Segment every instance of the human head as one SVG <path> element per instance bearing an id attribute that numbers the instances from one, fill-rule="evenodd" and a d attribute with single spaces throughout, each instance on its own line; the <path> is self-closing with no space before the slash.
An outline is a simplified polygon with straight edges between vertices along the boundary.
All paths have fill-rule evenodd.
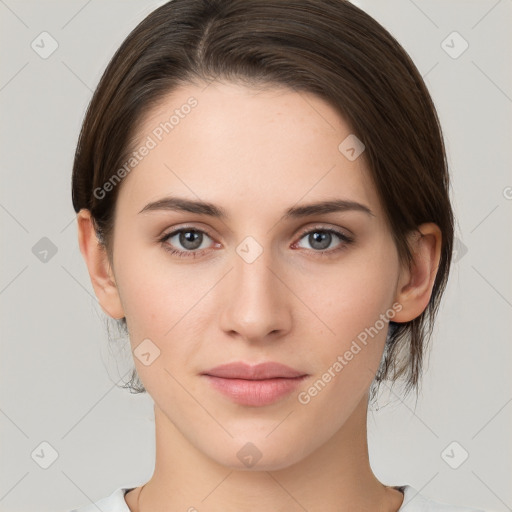
<path id="1" fill-rule="evenodd" d="M 442 134 L 432 100 L 419 73 L 407 54 L 387 31 L 359 8 L 344 0 L 302 0 L 293 4 L 260 0 L 173 0 L 155 10 L 132 31 L 111 60 L 94 94 L 84 122 L 75 157 L 72 188 L 74 210 L 90 210 L 100 241 L 104 244 L 109 260 L 113 264 L 112 246 L 115 208 L 122 182 L 103 195 L 104 186 L 129 158 L 144 115 L 174 90 L 186 84 L 224 80 L 263 89 L 275 86 L 315 94 L 336 109 L 365 148 L 361 156 L 372 178 L 392 233 L 400 259 L 405 265 L 411 261 L 407 236 L 423 223 L 431 222 L 439 226 L 442 236 L 440 260 L 430 300 L 423 313 L 406 323 L 391 322 L 383 358 L 374 383 L 404 377 L 407 390 L 418 385 L 424 354 L 448 275 L 452 249 L 453 221 L 449 198 L 449 182 Z"/>

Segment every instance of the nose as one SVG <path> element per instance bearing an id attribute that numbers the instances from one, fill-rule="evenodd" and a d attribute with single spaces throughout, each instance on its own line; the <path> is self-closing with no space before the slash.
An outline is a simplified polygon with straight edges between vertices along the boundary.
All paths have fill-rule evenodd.
<path id="1" fill-rule="evenodd" d="M 272 261 L 271 251 L 265 249 L 256 260 L 249 262 L 235 252 L 233 256 L 233 268 L 227 277 L 224 292 L 224 298 L 220 320 L 223 331 L 233 338 L 237 338 L 250 342 L 261 342 L 275 340 L 291 330 L 292 320 L 290 290 L 283 283 L 287 281 L 276 263 Z"/>

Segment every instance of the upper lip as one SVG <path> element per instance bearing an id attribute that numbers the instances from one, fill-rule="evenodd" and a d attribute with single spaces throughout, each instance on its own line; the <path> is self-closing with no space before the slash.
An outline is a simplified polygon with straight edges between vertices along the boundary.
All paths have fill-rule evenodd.
<path id="1" fill-rule="evenodd" d="M 203 375 L 207 375 L 216 377 L 232 379 L 259 380 L 278 378 L 295 378 L 308 375 L 304 373 L 277 362 L 268 362 L 252 365 L 242 362 L 235 362 L 224 364 L 203 372 Z"/>

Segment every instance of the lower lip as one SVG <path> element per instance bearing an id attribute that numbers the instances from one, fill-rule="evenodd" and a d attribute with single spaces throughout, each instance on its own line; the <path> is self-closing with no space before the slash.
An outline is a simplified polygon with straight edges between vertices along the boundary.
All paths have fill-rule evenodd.
<path id="1" fill-rule="evenodd" d="M 295 378 L 279 378 L 260 380 L 251 380 L 223 378 L 205 375 L 210 383 L 214 388 L 230 398 L 234 402 L 241 405 L 252 406 L 264 406 L 275 402 L 294 391 L 307 376 L 303 376 Z"/>

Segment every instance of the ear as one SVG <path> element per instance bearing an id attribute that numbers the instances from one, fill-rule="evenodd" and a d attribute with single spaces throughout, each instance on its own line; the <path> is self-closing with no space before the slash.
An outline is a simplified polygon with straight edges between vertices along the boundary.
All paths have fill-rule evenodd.
<path id="1" fill-rule="evenodd" d="M 412 260 L 409 268 L 402 267 L 397 286 L 395 301 L 402 305 L 402 309 L 393 318 L 393 322 L 408 322 L 421 315 L 426 308 L 430 299 L 440 260 L 442 235 L 439 227 L 433 223 L 426 223 L 419 226 L 416 231 L 409 235 L 409 244 L 412 254 Z"/>
<path id="2" fill-rule="evenodd" d="M 108 260 L 106 249 L 100 242 L 95 231 L 90 212 L 89 210 L 83 209 L 77 214 L 78 230 L 78 240 L 81 252 L 85 260 L 94 290 L 101 307 L 106 314 L 115 319 L 119 319 L 125 316 L 111 266 Z"/>

